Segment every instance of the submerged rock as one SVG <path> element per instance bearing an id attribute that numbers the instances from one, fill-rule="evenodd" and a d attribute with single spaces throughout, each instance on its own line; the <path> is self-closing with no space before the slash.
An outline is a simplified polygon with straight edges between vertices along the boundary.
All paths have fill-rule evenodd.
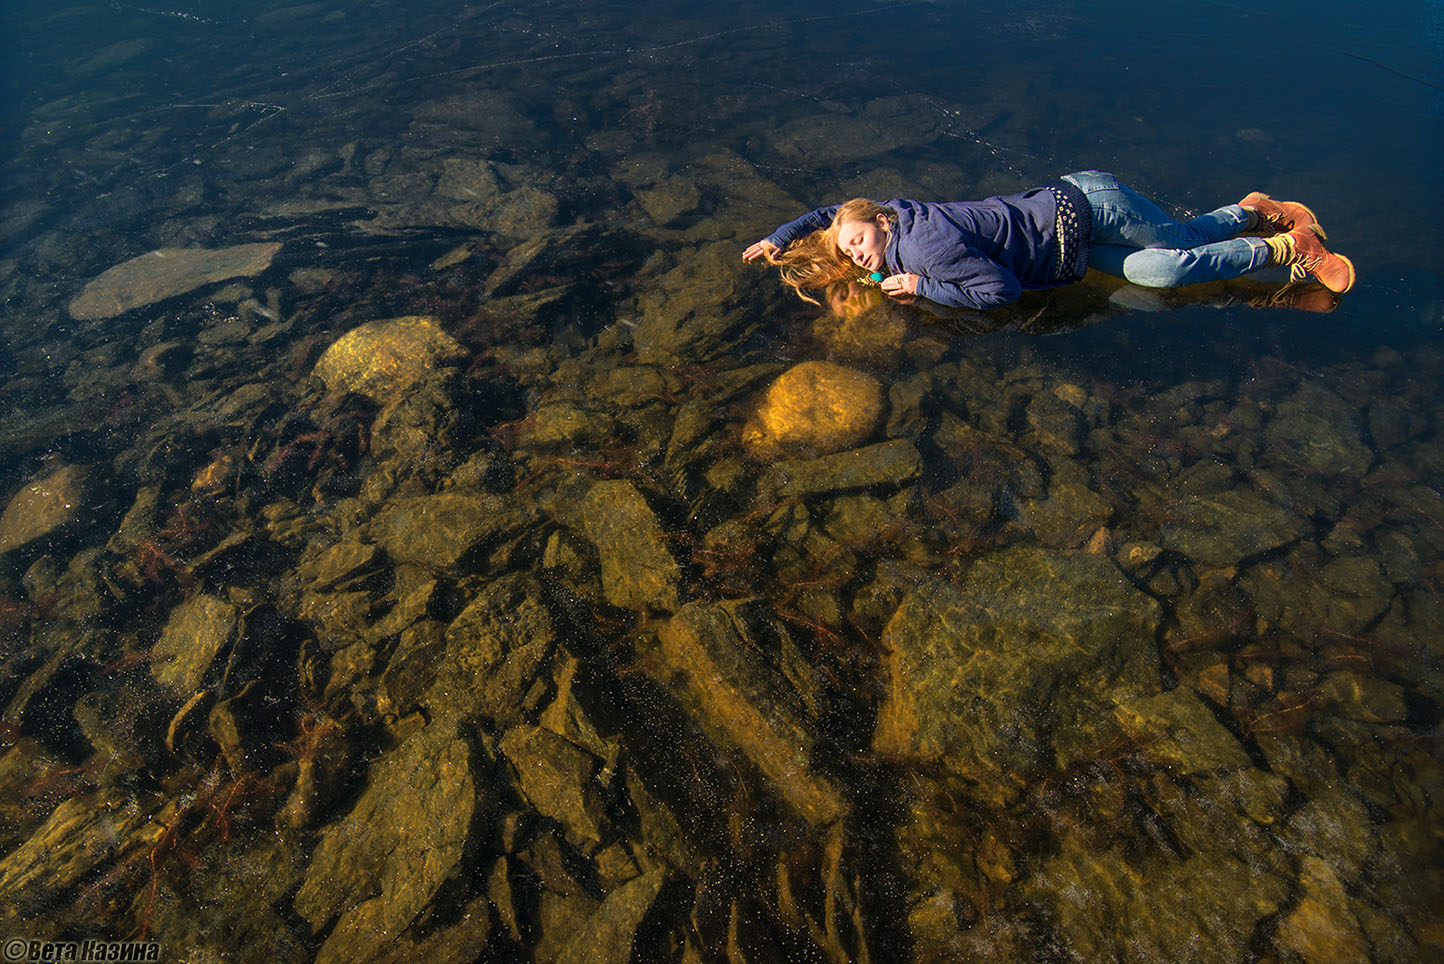
<path id="1" fill-rule="evenodd" d="M 51 534 L 77 520 L 84 507 L 89 470 L 83 466 L 67 466 L 21 488 L 11 499 L 0 518 L 0 553 L 21 547 Z"/>
<path id="2" fill-rule="evenodd" d="M 807 361 L 796 366 L 779 376 L 766 391 L 756 412 L 744 430 L 743 441 L 756 456 L 765 459 L 784 453 L 824 455 L 852 448 L 867 440 L 877 429 L 885 409 L 885 397 L 881 383 L 866 373 L 829 362 Z"/>
<path id="3" fill-rule="evenodd" d="M 205 285 L 237 277 L 255 276 L 266 270 L 282 245 L 279 241 L 241 245 L 218 249 L 184 248 L 169 248 L 153 251 L 110 268 L 88 284 L 69 306 L 71 316 L 80 320 L 93 320 L 113 317 L 135 308 L 188 292 Z"/>
<path id="4" fill-rule="evenodd" d="M 466 352 L 459 343 L 444 332 L 433 319 L 422 316 L 408 316 L 367 323 L 347 333 L 329 347 L 316 364 L 313 374 L 325 383 L 331 393 L 356 392 L 384 403 L 392 400 L 396 393 L 421 381 L 442 364 L 462 357 Z"/>
<path id="5" fill-rule="evenodd" d="M 503 725 L 519 723 L 524 715 L 524 698 L 544 669 L 556 642 L 555 624 L 541 598 L 541 589 L 532 579 L 522 576 L 508 576 L 487 583 L 445 630 L 445 652 L 423 701 L 432 713 L 461 712 L 469 717 L 481 715 Z"/>
<path id="6" fill-rule="evenodd" d="M 680 359 L 705 361 L 724 353 L 743 338 L 751 311 L 755 308 L 755 280 L 737 260 L 732 242 L 718 242 L 706 245 L 656 280 L 655 287 L 639 296 L 640 317 L 631 335 L 638 358 L 644 364 L 674 365 Z"/>
<path id="7" fill-rule="evenodd" d="M 643 497 L 629 481 L 601 481 L 590 489 L 582 506 L 586 535 L 596 547 L 600 558 L 603 591 L 608 602 L 621 608 L 677 610 L 681 570 L 666 545 L 662 528 Z"/>
<path id="8" fill-rule="evenodd" d="M 1050 762 L 1049 734 L 1055 727 L 1095 713 L 1116 700 L 1159 692 L 1154 638 L 1160 618 L 1159 604 L 1134 588 L 1112 563 L 1087 553 L 1012 549 L 985 556 L 972 566 L 961 589 L 943 581 L 928 582 L 909 593 L 887 626 L 882 640 L 888 653 L 887 695 L 878 717 L 873 746 L 879 753 L 932 758 L 975 785 L 980 796 L 1003 804 L 1015 796 L 1030 773 Z"/>
<path id="9" fill-rule="evenodd" d="M 1059 944 L 1067 949 L 1067 960 L 1151 964 L 1162 960 L 1182 964 L 1212 964 L 1243 959 L 1258 921 L 1276 913 L 1287 898 L 1287 884 L 1221 845 L 1179 860 L 1156 854 L 1145 874 L 1114 849 L 1100 853 L 1070 834 L 1057 854 L 1050 857 L 1026 886 L 1051 922 Z"/>
<path id="10" fill-rule="evenodd" d="M 916 479 L 922 471 L 922 458 L 916 447 L 908 440 L 900 439 L 813 459 L 780 461 L 770 467 L 758 482 L 759 491 L 785 497 L 870 488 L 881 485 L 897 485 Z"/>
<path id="11" fill-rule="evenodd" d="M 634 939 L 644 917 L 656 901 L 665 879 L 665 870 L 658 868 L 633 879 L 610 893 L 557 958 L 558 964 L 628 964 L 632 959 Z"/>
<path id="12" fill-rule="evenodd" d="M 1124 701 L 1114 707 L 1114 714 L 1127 734 L 1145 748 L 1148 758 L 1166 763 L 1180 773 L 1195 774 L 1242 769 L 1251 766 L 1251 760 L 1237 740 L 1189 689 L 1177 688 L 1166 693 Z"/>
<path id="13" fill-rule="evenodd" d="M 476 752 L 453 719 L 438 719 L 372 765 L 368 786 L 348 816 L 326 828 L 294 901 L 295 910 L 319 933 L 335 922 L 316 959 L 320 962 L 372 960 L 419 918 L 448 881 L 464 876 L 475 839 L 492 803 L 481 791 Z"/>
<path id="14" fill-rule="evenodd" d="M 453 566 L 470 553 L 522 529 L 531 518 L 531 512 L 501 497 L 444 492 L 439 494 L 396 499 L 386 506 L 371 525 L 372 536 L 394 561 L 443 568 Z"/>
<path id="15" fill-rule="evenodd" d="M 22 922 L 25 908 L 30 900 L 41 900 L 73 886 L 104 864 L 127 852 L 150 850 L 167 830 L 162 821 L 154 820 L 143 802 L 118 791 L 107 791 L 96 797 L 79 796 L 63 801 L 33 835 L 0 862 L 0 922 L 16 922 L 12 915 L 20 913 Z"/>
<path id="16" fill-rule="evenodd" d="M 1350 906 L 1350 900 L 1342 884 L 1328 864 L 1316 857 L 1306 856 L 1302 858 L 1301 884 L 1304 896 L 1280 925 L 1274 939 L 1279 947 L 1298 956 L 1306 964 L 1368 964 L 1372 960 L 1368 943 Z"/>
<path id="17" fill-rule="evenodd" d="M 508 730 L 499 743 L 499 748 L 516 770 L 521 791 L 537 811 L 555 820 L 567 829 L 569 837 L 579 842 L 600 843 L 602 836 L 603 813 L 594 777 L 601 764 L 596 757 L 556 734 L 537 726 L 521 725 Z"/>
<path id="18" fill-rule="evenodd" d="M 158 642 L 152 648 L 151 672 L 156 679 L 182 697 L 189 697 L 201 687 L 216 656 L 234 638 L 239 622 L 239 612 L 236 607 L 214 596 L 200 593 L 175 608 Z"/>
<path id="19" fill-rule="evenodd" d="M 736 624 L 734 613 L 719 605 L 691 602 L 663 627 L 658 634 L 668 668 L 682 684 L 683 700 L 695 714 L 704 731 L 717 742 L 739 748 L 771 782 L 775 792 L 809 822 L 818 826 L 834 823 L 848 808 L 839 788 L 828 778 L 811 770 L 811 760 L 816 739 L 806 722 L 808 714 L 796 688 L 781 671 L 770 665 L 756 643 Z"/>
<path id="20" fill-rule="evenodd" d="M 1166 520 L 1161 529 L 1161 541 L 1165 547 L 1175 549 L 1206 566 L 1220 568 L 1233 565 L 1241 560 L 1287 545 L 1308 533 L 1311 529 L 1310 522 L 1244 488 L 1239 488 L 1213 494 L 1188 497 L 1178 500 L 1166 509 Z"/>
<path id="21" fill-rule="evenodd" d="M 1359 410 L 1334 393 L 1315 385 L 1305 384 L 1291 397 L 1282 402 L 1267 427 L 1268 436 L 1281 460 L 1303 466 L 1306 470 L 1329 476 L 1344 474 L 1363 476 L 1373 459 L 1373 453 L 1363 440 L 1364 418 Z"/>

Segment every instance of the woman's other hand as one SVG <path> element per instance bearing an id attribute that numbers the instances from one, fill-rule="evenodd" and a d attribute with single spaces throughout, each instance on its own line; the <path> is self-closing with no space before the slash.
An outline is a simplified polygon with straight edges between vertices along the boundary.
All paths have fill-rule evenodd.
<path id="1" fill-rule="evenodd" d="M 749 262 L 754 261 L 766 255 L 771 256 L 775 256 L 779 250 L 776 246 L 765 239 L 754 243 L 743 251 L 743 260 Z"/>
<path id="2" fill-rule="evenodd" d="M 920 279 L 918 275 L 910 273 L 903 273 L 890 276 L 881 281 L 880 286 L 881 290 L 889 296 L 901 299 L 910 299 L 916 295 L 918 283 Z"/>

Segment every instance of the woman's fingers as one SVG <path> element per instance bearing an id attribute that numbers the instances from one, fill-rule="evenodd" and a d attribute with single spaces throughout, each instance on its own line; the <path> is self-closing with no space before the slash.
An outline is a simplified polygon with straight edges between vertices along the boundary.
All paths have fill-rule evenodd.
<path id="1" fill-rule="evenodd" d="M 743 252 L 743 259 L 746 261 L 753 261 L 762 256 L 769 250 L 775 250 L 775 246 L 764 240 L 753 243 Z"/>
<path id="2" fill-rule="evenodd" d="M 910 273 L 902 273 L 885 278 L 880 284 L 881 290 L 890 295 L 911 295 L 916 293 L 918 276 Z"/>

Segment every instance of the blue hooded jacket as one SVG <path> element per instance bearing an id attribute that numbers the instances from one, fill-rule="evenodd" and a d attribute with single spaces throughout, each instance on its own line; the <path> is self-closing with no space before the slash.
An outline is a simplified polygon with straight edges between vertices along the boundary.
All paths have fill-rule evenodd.
<path id="1" fill-rule="evenodd" d="M 917 295 L 944 305 L 982 309 L 994 308 L 1017 299 L 1022 291 L 1056 286 L 1076 280 L 1073 276 L 1060 277 L 1057 225 L 1058 205 L 1049 185 L 1020 193 L 972 201 L 935 203 L 899 198 L 884 203 L 898 213 L 884 253 L 891 274 L 908 272 L 919 276 Z M 766 239 L 780 249 L 816 230 L 828 228 L 840 204 L 815 210 L 782 226 Z"/>

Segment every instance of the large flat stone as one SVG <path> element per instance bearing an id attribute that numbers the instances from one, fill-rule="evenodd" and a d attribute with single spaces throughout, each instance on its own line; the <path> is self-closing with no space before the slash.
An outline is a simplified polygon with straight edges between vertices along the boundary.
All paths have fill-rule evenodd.
<path id="1" fill-rule="evenodd" d="M 265 270 L 282 246 L 280 241 L 239 245 L 218 249 L 184 248 L 166 248 L 147 253 L 110 268 L 88 284 L 69 306 L 69 312 L 75 319 L 88 320 L 111 318 L 130 310 L 190 291 L 205 285 L 233 278 L 254 276 Z"/>

